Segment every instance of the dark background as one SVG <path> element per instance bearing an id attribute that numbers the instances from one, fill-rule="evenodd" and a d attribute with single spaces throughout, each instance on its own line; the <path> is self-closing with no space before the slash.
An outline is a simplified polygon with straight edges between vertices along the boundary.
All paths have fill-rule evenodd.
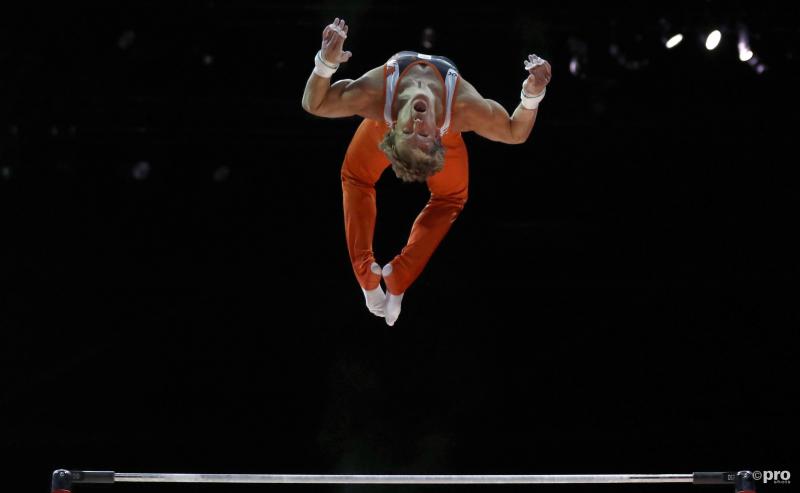
<path id="1" fill-rule="evenodd" d="M 800 18 L 796 7 L 744 2 L 486 3 L 195 1 L 66 2 L 2 8 L 0 19 L 0 189 L 2 261 L 0 445 L 7 462 L 6 488 L 46 492 L 51 471 L 59 467 L 127 472 L 355 473 L 683 473 L 697 470 L 786 469 L 797 438 L 797 244 L 797 51 Z M 343 232 L 339 168 L 359 118 L 323 119 L 306 114 L 299 105 L 323 28 L 338 15 L 351 26 L 345 47 L 355 54 L 332 79 L 355 78 L 404 49 L 449 56 L 482 94 L 514 110 L 525 73 L 521 61 L 532 51 L 551 61 L 554 74 L 530 140 L 512 147 L 465 133 L 471 167 L 470 201 L 420 278 L 406 294 L 399 322 L 391 328 L 368 313 L 349 264 Z M 424 186 L 404 185 L 388 171 L 380 182 L 375 252 L 382 264 L 397 254 L 427 196 Z M 123 485 L 76 487 L 87 492 L 289 491 L 406 492 L 456 488 Z M 688 486 L 541 487 L 553 491 L 684 492 Z M 745 27 L 764 73 L 737 59 L 738 28 Z M 673 51 L 664 48 L 661 18 L 686 37 Z M 717 25 L 723 30 L 722 44 L 712 53 L 703 48 L 704 34 Z M 468 490 L 522 491 L 522 487 L 464 487 Z M 792 485 L 765 485 L 764 490 L 788 491 Z M 424 29 L 433 28 L 432 44 L 423 44 Z"/>

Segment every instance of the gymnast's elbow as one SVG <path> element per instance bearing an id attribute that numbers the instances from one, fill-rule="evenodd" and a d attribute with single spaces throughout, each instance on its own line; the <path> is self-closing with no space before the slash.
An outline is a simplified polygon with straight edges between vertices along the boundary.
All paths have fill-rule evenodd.
<path id="1" fill-rule="evenodd" d="M 319 116 L 317 109 L 311 107 L 307 99 L 303 98 L 301 105 L 303 109 L 303 110 L 312 115 Z"/>
<path id="2" fill-rule="evenodd" d="M 527 141 L 527 136 L 516 136 L 512 134 L 507 135 L 509 136 L 504 136 L 501 138 L 495 139 L 491 139 L 497 142 L 509 145 L 518 145 L 523 144 Z"/>
<path id="3" fill-rule="evenodd" d="M 304 105 L 303 107 L 306 112 L 317 117 L 331 119 L 346 117 L 353 115 L 350 112 L 344 111 L 340 108 L 335 108 L 330 105 L 326 104 L 322 104 L 315 108 L 311 108 Z"/>
<path id="4" fill-rule="evenodd" d="M 526 132 L 524 128 L 515 128 L 513 121 L 509 119 L 507 123 L 503 124 L 498 131 L 494 132 L 493 139 L 498 142 L 510 145 L 517 145 L 524 144 L 527 140 L 530 133 L 530 129 Z"/>
<path id="5" fill-rule="evenodd" d="M 497 131 L 481 130 L 475 130 L 475 133 L 493 142 L 511 145 L 517 145 L 525 143 L 527 136 L 515 136 L 512 131 L 505 130 L 501 132 Z"/>
<path id="6" fill-rule="evenodd" d="M 312 105 L 309 99 L 304 97 L 301 103 L 303 110 L 312 115 L 319 117 L 329 117 L 329 106 L 325 100 L 320 101 L 316 106 L 312 106 Z"/>
<path id="7" fill-rule="evenodd" d="M 531 134 L 531 133 L 530 129 L 529 131 L 521 135 L 513 135 L 513 133 L 509 143 L 510 144 L 519 145 L 527 143 Z"/>

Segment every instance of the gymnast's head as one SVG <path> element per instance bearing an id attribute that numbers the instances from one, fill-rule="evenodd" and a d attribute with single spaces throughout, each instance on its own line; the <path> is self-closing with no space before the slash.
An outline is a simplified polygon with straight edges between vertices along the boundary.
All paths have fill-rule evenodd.
<path id="1" fill-rule="evenodd" d="M 441 143 L 440 130 L 436 125 L 436 117 L 432 107 L 430 98 L 423 94 L 418 94 L 412 97 L 404 94 L 398 94 L 398 101 L 399 108 L 397 120 L 393 128 L 388 132 L 379 146 L 388 158 L 397 177 L 406 182 L 423 182 L 443 168 L 445 151 Z"/>

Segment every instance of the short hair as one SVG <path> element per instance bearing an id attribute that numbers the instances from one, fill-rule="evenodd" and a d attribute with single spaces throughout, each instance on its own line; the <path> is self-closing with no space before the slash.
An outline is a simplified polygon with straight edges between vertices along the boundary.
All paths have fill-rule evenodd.
<path id="1" fill-rule="evenodd" d="M 410 156 L 401 156 L 396 147 L 396 128 L 392 128 L 380 142 L 379 147 L 389 159 L 393 170 L 398 178 L 405 182 L 424 182 L 430 177 L 443 169 L 445 154 L 445 149 L 439 140 L 437 139 L 430 151 L 426 152 L 416 147 L 409 152 Z"/>

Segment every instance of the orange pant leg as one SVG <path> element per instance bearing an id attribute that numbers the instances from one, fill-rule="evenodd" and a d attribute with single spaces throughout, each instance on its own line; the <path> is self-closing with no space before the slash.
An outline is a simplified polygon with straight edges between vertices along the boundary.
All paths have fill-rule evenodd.
<path id="1" fill-rule="evenodd" d="M 468 154 L 461 133 L 446 135 L 442 142 L 446 149 L 444 167 L 440 172 L 429 178 L 427 182 L 431 195 L 427 204 L 415 221 L 407 244 L 391 262 L 393 273 L 385 278 L 388 292 L 400 295 L 415 281 L 463 208 L 468 198 Z"/>
<path id="2" fill-rule="evenodd" d="M 385 123 L 365 118 L 357 129 L 347 149 L 341 173 L 346 240 L 350 258 L 355 275 L 361 287 L 368 290 L 379 287 L 381 277 L 369 271 L 371 264 L 375 261 L 372 244 L 377 211 L 374 185 L 390 163 L 385 155 L 377 146 L 388 131 Z"/>

